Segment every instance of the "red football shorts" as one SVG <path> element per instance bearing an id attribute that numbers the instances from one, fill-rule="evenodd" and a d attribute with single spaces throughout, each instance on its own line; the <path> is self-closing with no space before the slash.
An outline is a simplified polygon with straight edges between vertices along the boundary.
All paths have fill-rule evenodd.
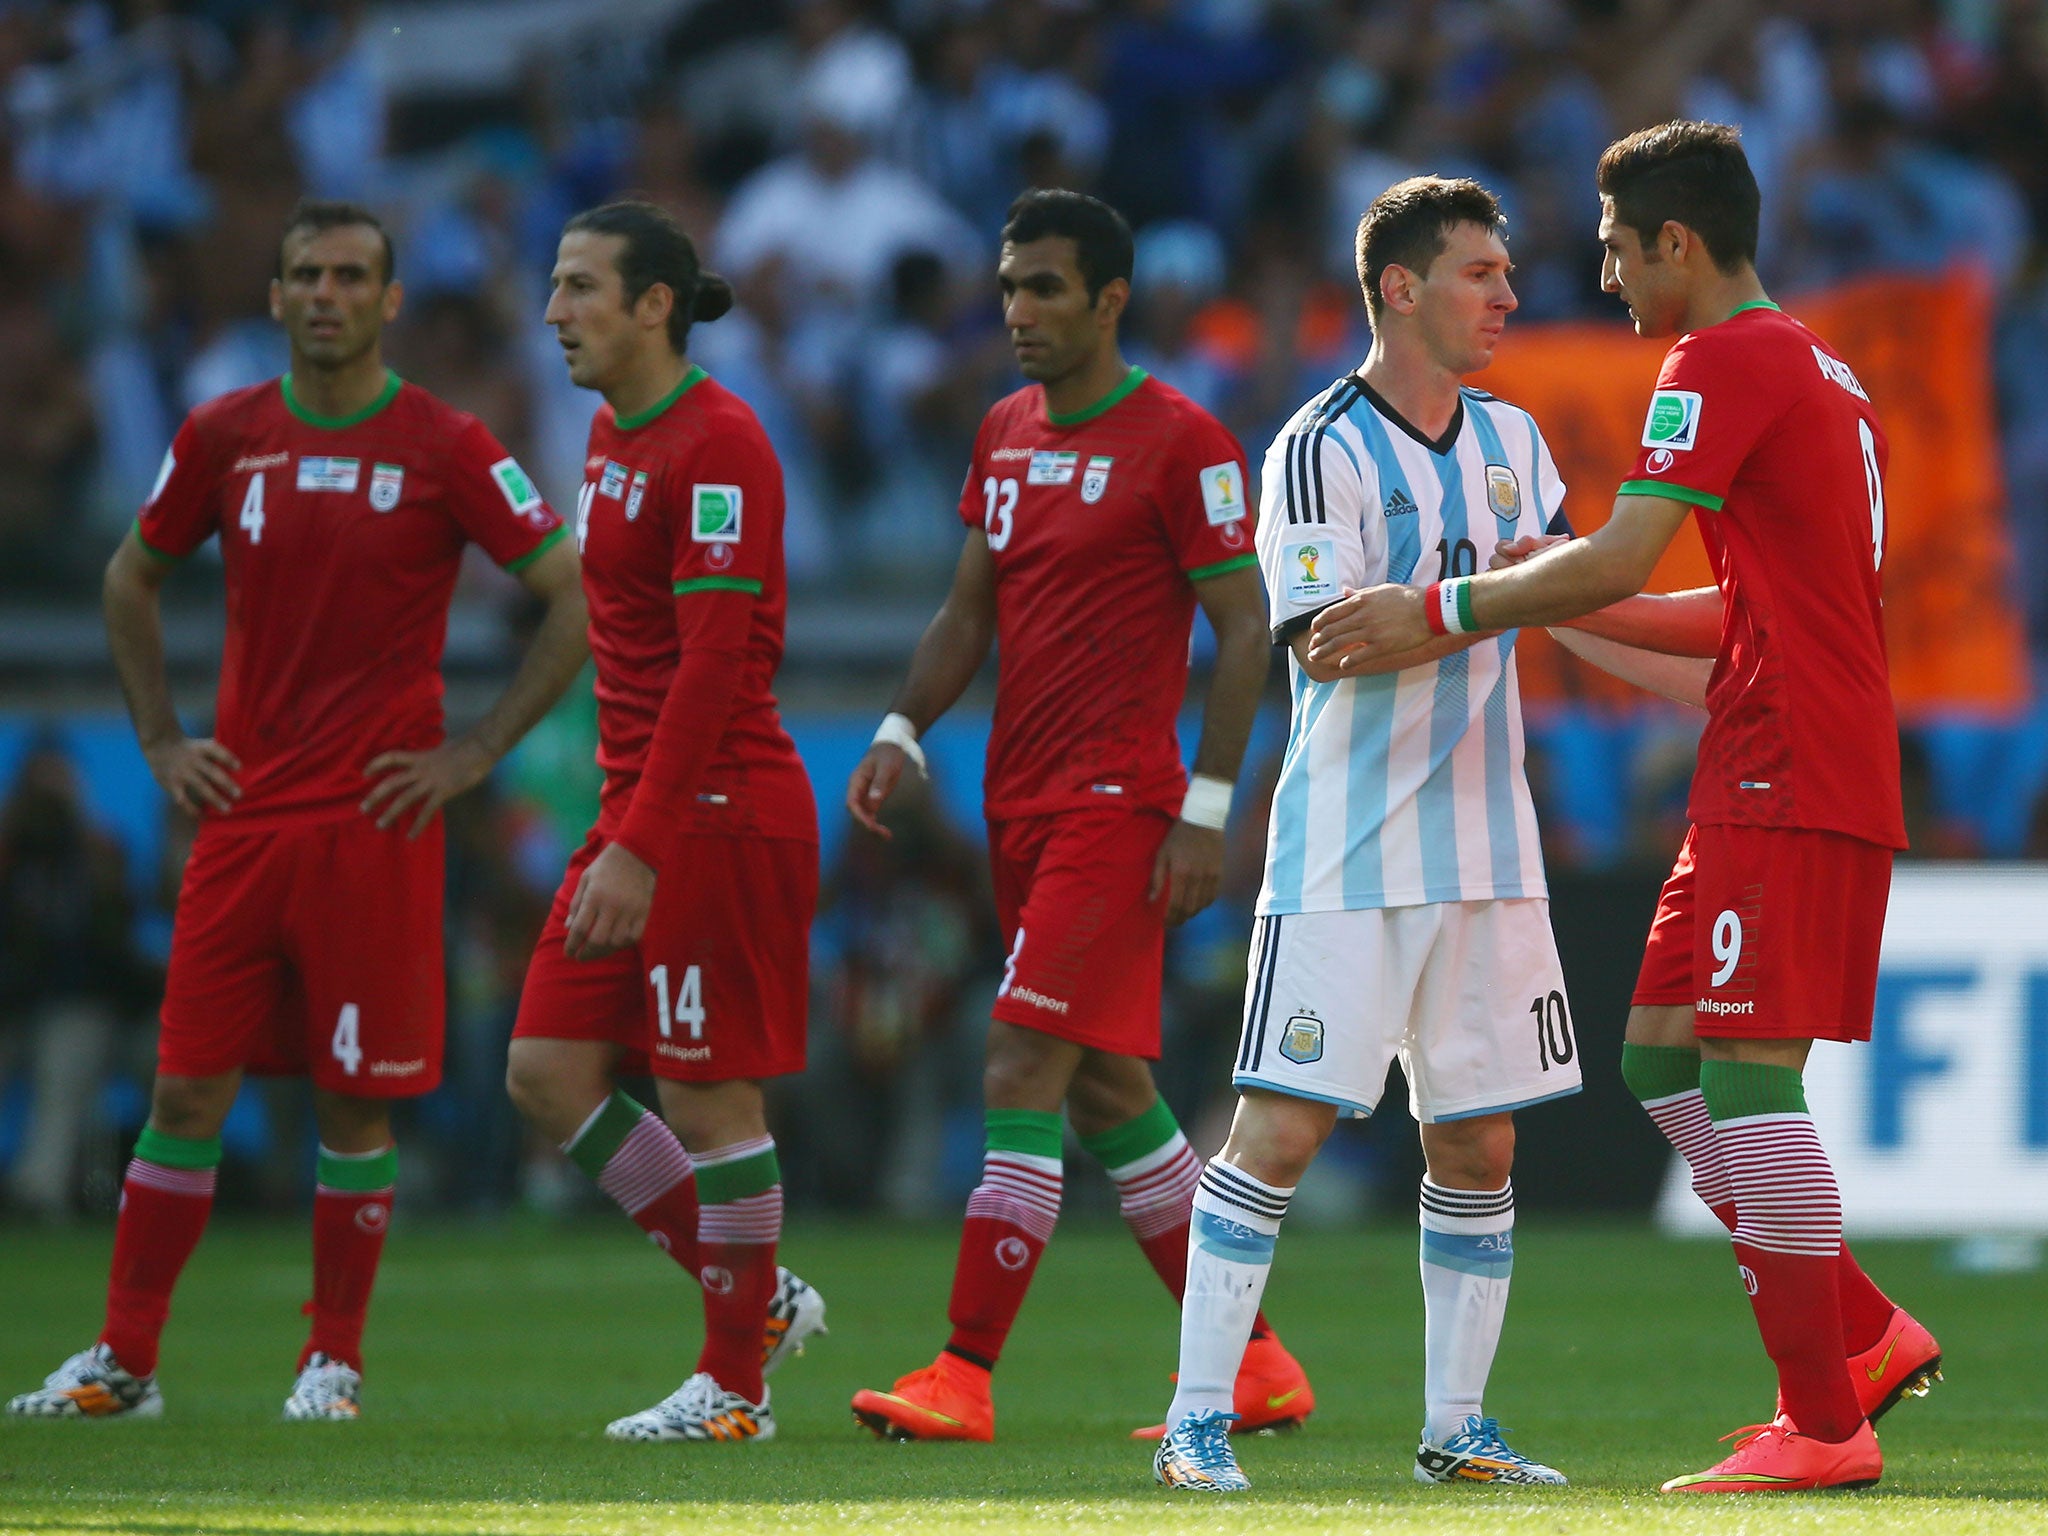
<path id="1" fill-rule="evenodd" d="M 1635 1006 L 1694 1005 L 1696 1033 L 1702 1037 L 1869 1040 L 1892 861 L 1891 849 L 1832 831 L 1709 824 L 1691 828 L 1659 900 L 1633 998 Z"/>
<path id="2" fill-rule="evenodd" d="M 442 1069 L 446 981 L 443 960 L 444 829 L 438 816 L 416 841 L 404 836 L 405 822 L 381 832 L 367 816 L 350 817 L 273 831 L 241 832 L 203 821 L 183 873 L 161 1016 L 157 1067 L 161 1075 L 211 1077 L 242 1069 L 260 1074 L 307 1075 L 322 1089 L 365 1098 L 415 1097 L 438 1086 Z"/>
<path id="3" fill-rule="evenodd" d="M 1155 1060 L 1160 1054 L 1165 892 L 1155 902 L 1146 900 L 1158 851 L 1173 821 L 1159 810 L 1108 807 L 1002 820 L 989 825 L 996 906 L 1009 957 L 992 1012 L 993 1018 L 1103 1051 Z"/>
<path id="4" fill-rule="evenodd" d="M 569 865 L 528 969 L 513 1037 L 605 1041 L 621 1047 L 619 1070 L 687 1082 L 763 1079 L 802 1071 L 806 1060 L 809 989 L 809 929 L 818 891 L 818 848 L 799 840 L 684 836 L 666 863 L 640 944 L 596 960 L 571 961 L 564 952 L 569 908 L 582 874 L 608 841 L 594 829 Z"/>

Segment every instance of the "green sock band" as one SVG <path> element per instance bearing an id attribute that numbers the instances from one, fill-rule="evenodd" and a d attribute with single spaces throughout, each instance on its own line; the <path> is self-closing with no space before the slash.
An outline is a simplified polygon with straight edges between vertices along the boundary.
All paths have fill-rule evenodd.
<path id="1" fill-rule="evenodd" d="M 1621 1076 L 1634 1097 L 1643 1102 L 1666 1099 L 1700 1087 L 1702 1062 L 1699 1050 L 1682 1047 L 1655 1046 L 1624 1043 L 1621 1058 Z"/>
<path id="2" fill-rule="evenodd" d="M 184 1170 L 205 1170 L 217 1167 L 222 1159 L 222 1140 L 218 1137 L 203 1140 L 174 1137 L 156 1130 L 153 1126 L 145 1125 L 138 1137 L 134 1150 L 136 1158 L 165 1167 Z"/>
<path id="3" fill-rule="evenodd" d="M 1761 1063 L 1717 1061 L 1703 1061 L 1700 1072 L 1700 1086 L 1712 1121 L 1718 1122 L 1766 1114 L 1807 1114 L 1808 1110 L 1801 1073 L 1791 1068 Z"/>
<path id="4" fill-rule="evenodd" d="M 614 1091 L 599 1112 L 563 1150 L 591 1180 L 596 1181 L 629 1134 L 647 1112 L 644 1106 L 622 1092 Z"/>
<path id="5" fill-rule="evenodd" d="M 695 1165 L 699 1203 L 705 1205 L 726 1203 L 766 1193 L 780 1183 L 779 1159 L 775 1147 L 771 1145 L 762 1150 L 728 1162 Z"/>
<path id="6" fill-rule="evenodd" d="M 1156 1097 L 1151 1106 L 1132 1119 L 1097 1135 L 1081 1138 L 1082 1146 L 1107 1169 L 1120 1168 L 1150 1155 L 1171 1142 L 1180 1132 L 1179 1124 L 1163 1097 Z"/>
<path id="7" fill-rule="evenodd" d="M 1013 1109 L 990 1109 L 985 1111 L 986 1148 L 991 1152 L 1003 1151 L 1058 1160 L 1062 1156 L 1064 1141 L 1063 1121 L 1060 1113 Z"/>
<path id="8" fill-rule="evenodd" d="M 372 1193 L 395 1186 L 398 1164 L 396 1148 L 394 1144 L 368 1155 L 337 1154 L 322 1146 L 317 1157 L 317 1183 L 325 1188 L 346 1193 Z"/>

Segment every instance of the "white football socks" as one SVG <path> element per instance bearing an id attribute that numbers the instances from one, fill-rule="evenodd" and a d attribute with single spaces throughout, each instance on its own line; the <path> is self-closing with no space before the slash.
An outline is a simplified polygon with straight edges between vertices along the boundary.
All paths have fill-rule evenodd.
<path id="1" fill-rule="evenodd" d="M 1181 1345 L 1177 1389 L 1165 1421 L 1170 1430 L 1190 1413 L 1204 1409 L 1233 1411 L 1234 1384 L 1269 1275 L 1276 1239 L 1293 1190 L 1269 1185 L 1217 1159 L 1206 1165 L 1193 1200 L 1187 1280 L 1182 1303 Z"/>
<path id="2" fill-rule="evenodd" d="M 1440 1447 L 1470 1416 L 1481 1413 L 1484 1390 L 1502 1328 L 1513 1261 L 1513 1183 L 1494 1191 L 1454 1190 L 1437 1185 L 1425 1175 L 1420 1194 L 1420 1267 L 1425 1303 L 1425 1437 Z"/>

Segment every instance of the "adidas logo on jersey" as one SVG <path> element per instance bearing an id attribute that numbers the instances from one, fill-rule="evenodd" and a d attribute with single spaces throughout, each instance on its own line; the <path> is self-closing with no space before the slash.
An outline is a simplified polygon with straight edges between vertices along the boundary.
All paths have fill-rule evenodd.
<path id="1" fill-rule="evenodd" d="M 1416 504 L 1403 488 L 1397 486 L 1385 502 L 1385 515 L 1390 517 L 1413 514 L 1418 510 Z"/>

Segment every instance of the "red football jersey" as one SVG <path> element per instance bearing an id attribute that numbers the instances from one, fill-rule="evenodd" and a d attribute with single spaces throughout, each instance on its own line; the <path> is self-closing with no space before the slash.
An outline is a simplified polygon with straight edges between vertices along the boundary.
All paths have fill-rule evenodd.
<path id="1" fill-rule="evenodd" d="M 195 409 L 180 427 L 135 530 L 146 548 L 163 559 L 182 559 L 217 533 L 224 563 L 228 622 L 213 734 L 240 758 L 242 798 L 220 820 L 251 829 L 353 814 L 370 787 L 364 767 L 382 751 L 430 749 L 443 735 L 441 656 L 464 544 L 474 540 L 500 565 L 519 570 L 566 531 L 515 460 L 481 423 L 392 374 L 375 404 L 348 418 L 318 418 L 296 402 L 289 377 L 225 394 Z"/>
<path id="2" fill-rule="evenodd" d="M 1048 413 L 1042 386 L 1030 385 L 993 406 L 980 428 L 959 509 L 964 524 L 985 530 L 996 571 L 999 681 L 985 776 L 985 812 L 992 820 L 1120 801 L 1178 813 L 1186 784 L 1175 728 L 1186 685 L 1195 580 L 1257 565 L 1243 451 L 1234 436 L 1193 401 L 1134 367 L 1120 386 L 1092 408 L 1061 417 Z"/>
<path id="3" fill-rule="evenodd" d="M 1695 823 L 1828 829 L 1894 848 L 1905 847 L 1896 723 L 1882 623 L 1880 572 L 1885 546 L 1883 474 L 1889 448 L 1866 393 L 1849 367 L 1812 331 L 1771 304 L 1758 302 L 1718 324 L 1680 337 L 1663 364 L 1635 468 L 1620 490 L 1691 502 L 1724 602 L 1724 620 L 1688 812 Z"/>
<path id="4" fill-rule="evenodd" d="M 783 541 L 784 500 L 781 470 L 764 430 L 745 402 L 694 366 L 672 394 L 642 414 L 620 419 L 606 403 L 595 414 L 576 517 L 599 705 L 599 762 L 605 773 L 598 830 L 614 837 L 627 817 L 669 690 L 686 647 L 719 653 L 739 672 L 732 712 L 689 800 L 661 817 L 667 832 L 816 839 L 816 805 L 805 769 L 781 721 L 772 688 L 783 650 L 787 598 Z M 741 593 L 750 598 L 740 630 L 721 633 L 707 595 Z"/>

